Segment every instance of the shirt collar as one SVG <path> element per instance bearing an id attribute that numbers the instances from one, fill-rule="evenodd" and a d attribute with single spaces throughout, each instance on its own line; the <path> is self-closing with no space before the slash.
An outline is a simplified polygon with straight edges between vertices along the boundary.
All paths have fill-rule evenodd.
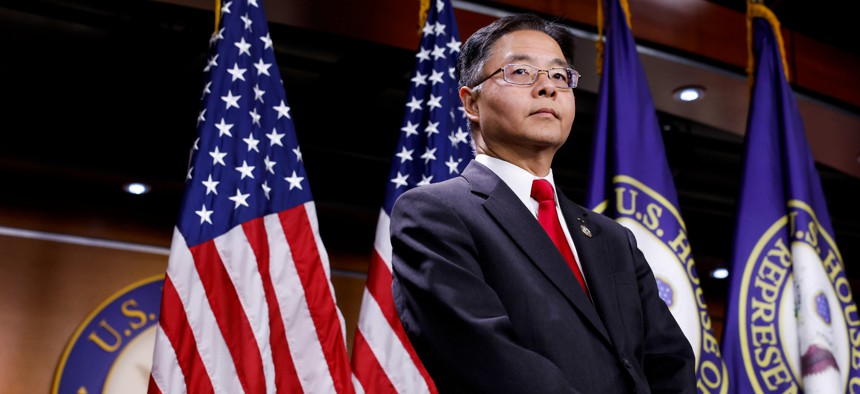
<path id="1" fill-rule="evenodd" d="M 546 179 L 553 187 L 555 195 L 557 195 L 554 183 L 553 174 L 551 168 L 547 177 L 537 177 L 525 170 L 509 162 L 483 154 L 477 154 L 475 160 L 487 167 L 503 180 L 506 184 L 516 195 L 523 203 L 527 207 L 534 212 L 536 212 L 537 202 L 531 198 L 531 191 L 533 180 L 538 179 Z M 558 203 L 556 198 L 556 205 Z"/>

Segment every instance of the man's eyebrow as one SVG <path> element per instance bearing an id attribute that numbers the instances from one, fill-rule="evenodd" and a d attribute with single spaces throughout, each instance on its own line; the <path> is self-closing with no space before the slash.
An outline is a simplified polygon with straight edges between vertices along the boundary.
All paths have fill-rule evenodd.
<path id="1" fill-rule="evenodd" d="M 506 60 L 509 62 L 518 62 L 522 61 L 531 62 L 535 59 L 531 56 L 526 54 L 514 54 L 509 56 Z"/>
<path id="2" fill-rule="evenodd" d="M 557 58 L 550 61 L 551 65 L 563 67 L 569 67 L 569 65 L 567 61 L 563 59 Z"/>
<path id="3" fill-rule="evenodd" d="M 514 54 L 506 57 L 506 62 L 510 64 L 518 62 L 526 62 L 532 64 L 534 63 L 535 59 L 533 56 L 526 54 Z M 550 61 L 550 66 L 569 67 L 568 63 L 563 59 L 559 58 L 555 58 Z"/>

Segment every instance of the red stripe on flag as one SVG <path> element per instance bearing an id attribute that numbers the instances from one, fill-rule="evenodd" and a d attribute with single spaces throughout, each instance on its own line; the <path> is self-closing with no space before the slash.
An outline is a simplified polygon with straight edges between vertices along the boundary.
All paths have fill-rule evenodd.
<path id="1" fill-rule="evenodd" d="M 160 318 L 160 325 L 172 347 L 185 380 L 187 392 L 200 393 L 215 393 L 197 348 L 194 336 L 189 324 L 179 296 L 168 274 L 164 281 Z M 160 392 L 150 376 L 149 393 Z"/>
<path id="2" fill-rule="evenodd" d="M 407 351 L 414 364 L 421 374 L 426 382 L 431 393 L 438 393 L 437 389 L 429 374 L 421 362 L 409 340 L 401 323 L 398 316 L 394 305 L 392 291 L 392 276 L 387 266 L 375 248 L 369 267 L 367 286 L 368 291 L 376 301 L 389 324 Z"/>
<path id="3" fill-rule="evenodd" d="M 302 393 L 303 389 L 300 383 L 290 351 L 277 298 L 275 293 L 270 271 L 270 258 L 269 246 L 263 218 L 257 218 L 241 224 L 256 257 L 259 272 L 261 276 L 269 314 L 270 334 L 270 343 L 275 371 L 275 381 L 278 392 L 291 393 Z"/>
<path id="4" fill-rule="evenodd" d="M 349 363 L 349 358 L 341 330 L 340 322 L 329 284 L 317 246 L 315 237 L 304 204 L 278 213 L 303 288 L 311 316 L 337 393 L 353 393 Z"/>
<path id="5" fill-rule="evenodd" d="M 353 345 L 353 349 L 352 368 L 354 373 L 363 386 L 366 392 L 376 394 L 397 394 L 397 392 L 361 333 L 360 330 L 356 330 Z"/>
<path id="6" fill-rule="evenodd" d="M 213 241 L 208 241 L 190 248 L 199 275 L 217 323 L 233 359 L 239 380 L 245 392 L 252 393 L 263 393 L 267 391 L 262 361 L 262 357 L 248 319 L 240 302 L 235 288 L 218 253 Z"/>
<path id="7" fill-rule="evenodd" d="M 149 382 L 148 391 L 147 389 L 147 394 L 162 394 L 161 390 L 160 390 L 155 382 L 153 377 L 150 374 Z"/>

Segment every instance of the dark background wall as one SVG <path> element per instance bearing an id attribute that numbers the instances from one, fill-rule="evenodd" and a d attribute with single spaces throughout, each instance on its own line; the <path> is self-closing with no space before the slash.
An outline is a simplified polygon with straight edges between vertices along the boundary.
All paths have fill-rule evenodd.
<path id="1" fill-rule="evenodd" d="M 167 250 L 182 195 L 189 151 L 193 143 L 209 34 L 213 25 L 212 1 L 175 1 L 35 0 L 0 2 L 1 76 L 0 211 L 0 251 L 0 337 L 16 346 L 0 346 L 0 392 L 46 391 L 63 347 L 79 321 L 109 295 L 139 278 L 164 272 L 166 254 L 123 251 L 34 239 L 22 230 L 128 243 Z M 266 1 L 272 37 L 319 214 L 321 232 L 332 260 L 335 285 L 351 339 L 389 167 L 403 112 L 418 39 L 418 1 Z M 668 155 L 705 294 L 719 335 L 727 281 L 710 278 L 708 272 L 730 264 L 746 111 L 746 33 L 742 1 L 693 1 L 631 0 L 634 28 L 662 126 Z M 842 13 L 818 14 L 827 4 L 806 1 L 771 4 L 783 24 L 792 76 L 847 271 L 856 292 L 860 257 L 860 163 L 860 87 L 858 47 L 844 38 L 857 35 L 840 29 Z M 493 1 L 455 2 L 461 39 L 504 12 L 530 11 L 563 18 L 581 36 L 576 67 L 583 73 L 583 86 L 577 90 L 577 115 L 572 136 L 554 163 L 556 177 L 567 195 L 581 202 L 585 187 L 598 78 L 595 71 L 596 1 Z M 671 89 L 692 81 L 708 88 L 704 102 L 686 105 L 671 100 Z M 154 190 L 140 197 L 123 193 L 120 186 L 129 181 L 146 181 Z"/>

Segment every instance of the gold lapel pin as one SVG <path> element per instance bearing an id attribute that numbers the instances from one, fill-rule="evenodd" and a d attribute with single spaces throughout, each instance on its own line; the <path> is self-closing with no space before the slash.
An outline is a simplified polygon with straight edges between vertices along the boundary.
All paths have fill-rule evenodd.
<path id="1" fill-rule="evenodd" d="M 592 235 L 592 234 L 590 230 L 586 225 L 584 221 L 580 218 L 576 218 L 580 223 L 580 228 L 583 234 L 591 239 Z"/>

